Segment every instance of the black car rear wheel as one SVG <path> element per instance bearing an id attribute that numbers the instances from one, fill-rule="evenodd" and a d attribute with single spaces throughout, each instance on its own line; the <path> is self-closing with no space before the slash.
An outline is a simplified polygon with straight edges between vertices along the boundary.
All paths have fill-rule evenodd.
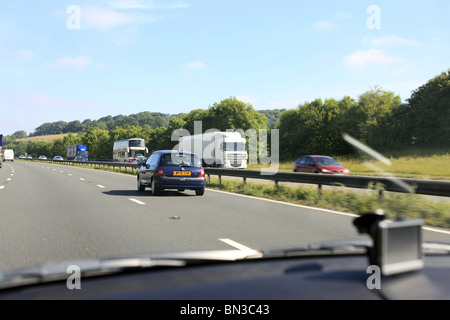
<path id="1" fill-rule="evenodd" d="M 141 184 L 140 178 L 138 175 L 137 180 L 137 190 L 140 192 L 144 192 L 145 190 L 145 186 Z"/>
<path id="2" fill-rule="evenodd" d="M 202 189 L 196 189 L 195 191 L 196 195 L 201 196 L 204 194 L 205 190 L 204 188 Z"/>
<path id="3" fill-rule="evenodd" d="M 152 195 L 156 196 L 160 195 L 162 190 L 156 186 L 155 181 L 155 179 L 153 179 L 152 181 L 152 185 L 151 192 L 152 190 Z"/>

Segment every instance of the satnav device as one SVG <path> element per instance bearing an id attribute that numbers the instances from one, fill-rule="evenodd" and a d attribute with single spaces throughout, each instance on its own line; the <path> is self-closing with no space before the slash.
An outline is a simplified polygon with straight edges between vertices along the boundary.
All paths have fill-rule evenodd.
<path id="1" fill-rule="evenodd" d="M 380 210 L 375 213 L 367 213 L 355 219 L 354 223 L 360 233 L 366 233 L 371 236 L 373 243 L 372 247 L 368 249 L 369 251 L 369 260 L 370 264 L 379 266 L 383 275 L 390 275 L 412 271 L 421 269 L 424 265 L 422 250 L 422 229 L 423 221 L 420 219 L 398 220 L 385 220 L 385 214 Z"/>

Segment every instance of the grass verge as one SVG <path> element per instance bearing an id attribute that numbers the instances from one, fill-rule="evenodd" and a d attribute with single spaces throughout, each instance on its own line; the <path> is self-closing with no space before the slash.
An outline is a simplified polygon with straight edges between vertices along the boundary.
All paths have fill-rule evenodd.
<path id="1" fill-rule="evenodd" d="M 418 218 L 423 219 L 424 223 L 431 226 L 446 228 L 450 228 L 450 203 L 435 203 L 413 194 L 385 193 L 381 201 L 377 192 L 369 193 L 357 193 L 335 189 L 329 190 L 323 189 L 320 196 L 316 188 L 306 187 L 294 187 L 281 185 L 277 188 L 270 184 L 246 183 L 245 185 L 239 181 L 222 180 L 221 185 L 217 178 L 211 178 L 207 185 L 208 188 L 252 196 L 288 202 L 298 204 L 352 213 L 356 214 L 375 210 L 381 208 L 386 212 L 388 218 Z"/>

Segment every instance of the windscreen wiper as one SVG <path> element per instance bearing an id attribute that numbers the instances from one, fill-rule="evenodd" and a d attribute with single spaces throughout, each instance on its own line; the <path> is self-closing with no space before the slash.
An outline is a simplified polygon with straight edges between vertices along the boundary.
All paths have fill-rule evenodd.
<path id="1" fill-rule="evenodd" d="M 339 241 L 323 242 L 313 243 L 298 247 L 291 248 L 278 250 L 279 249 L 263 251 L 264 257 L 293 257 L 297 256 L 318 255 L 328 255 L 351 254 L 367 254 L 367 248 L 371 247 L 372 243 L 371 239 L 356 239 L 354 240 L 347 240 Z"/>
<path id="2" fill-rule="evenodd" d="M 218 250 L 216 251 L 203 251 L 183 252 L 156 254 L 146 255 L 134 257 L 99 259 L 75 260 L 56 262 L 5 273 L 0 273 L 0 290 L 3 289 L 36 284 L 57 281 L 66 281 L 71 274 L 69 267 L 77 267 L 80 272 L 80 277 L 91 277 L 108 275 L 127 272 L 167 269 L 185 267 L 195 265 L 200 265 L 218 263 L 256 258 L 263 255 L 255 250 Z"/>
<path id="3" fill-rule="evenodd" d="M 53 263 L 46 264 L 38 266 L 19 270 L 7 273 L 0 274 L 0 289 L 57 281 L 67 280 L 72 273 L 73 267 L 76 267 L 80 272 L 81 277 L 90 277 L 106 275 L 128 271 L 150 269 L 170 268 L 177 267 L 182 267 L 187 264 L 181 260 L 176 259 L 172 260 L 168 259 L 132 258 L 122 258 L 118 259 L 92 260 L 77 260 Z"/>

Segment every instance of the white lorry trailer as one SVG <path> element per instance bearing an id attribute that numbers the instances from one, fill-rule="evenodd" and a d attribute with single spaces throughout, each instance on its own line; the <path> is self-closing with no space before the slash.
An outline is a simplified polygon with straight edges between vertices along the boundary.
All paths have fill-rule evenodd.
<path id="1" fill-rule="evenodd" d="M 179 151 L 187 151 L 196 154 L 202 161 L 204 167 L 238 168 L 243 169 L 247 168 L 248 154 L 246 148 L 246 139 L 242 137 L 239 132 L 221 132 L 217 131 L 208 133 L 185 136 L 180 136 L 178 147 Z"/>

